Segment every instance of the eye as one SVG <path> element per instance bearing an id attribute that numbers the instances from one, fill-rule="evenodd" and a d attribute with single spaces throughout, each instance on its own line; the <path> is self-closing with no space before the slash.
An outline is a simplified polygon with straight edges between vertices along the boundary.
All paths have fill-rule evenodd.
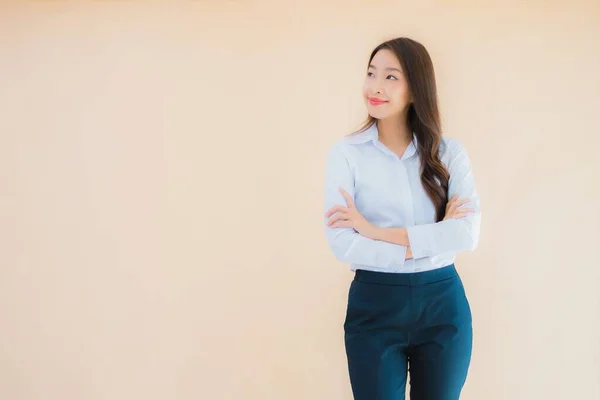
<path id="1" fill-rule="evenodd" d="M 389 75 L 385 78 L 393 78 L 393 80 L 398 80 L 398 78 L 396 78 L 396 77 L 392 75 Z M 374 75 L 372 72 L 367 72 L 367 76 L 370 77 Z"/>

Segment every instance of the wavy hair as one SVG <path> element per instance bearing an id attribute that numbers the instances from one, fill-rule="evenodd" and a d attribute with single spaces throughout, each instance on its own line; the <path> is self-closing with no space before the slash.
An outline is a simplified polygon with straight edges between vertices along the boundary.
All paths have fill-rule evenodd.
<path id="1" fill-rule="evenodd" d="M 382 43 L 373 50 L 368 61 L 367 67 L 379 50 L 386 49 L 392 51 L 402 66 L 413 100 L 409 107 L 407 114 L 407 122 L 410 130 L 416 134 L 418 144 L 417 149 L 421 161 L 420 176 L 423 187 L 435 206 L 437 222 L 444 218 L 448 199 L 448 187 L 450 174 L 439 158 L 439 148 L 442 141 L 441 123 L 438 107 L 437 91 L 433 64 L 428 52 L 423 45 L 409 38 L 399 37 Z M 361 127 L 350 135 L 362 132 L 376 123 L 377 119 L 369 115 Z"/>

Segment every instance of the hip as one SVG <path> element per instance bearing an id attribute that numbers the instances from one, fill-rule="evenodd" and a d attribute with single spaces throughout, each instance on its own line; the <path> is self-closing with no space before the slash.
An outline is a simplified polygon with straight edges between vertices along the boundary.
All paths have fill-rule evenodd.
<path id="1" fill-rule="evenodd" d="M 464 286 L 453 263 L 444 267 L 422 272 L 400 274 L 396 273 L 357 270 L 349 288 L 347 310 L 345 325 L 347 328 L 358 323 L 362 328 L 381 327 L 387 324 L 394 324 L 395 326 L 416 324 L 427 325 L 445 324 L 451 322 L 471 322 L 472 317 L 471 310 Z"/>

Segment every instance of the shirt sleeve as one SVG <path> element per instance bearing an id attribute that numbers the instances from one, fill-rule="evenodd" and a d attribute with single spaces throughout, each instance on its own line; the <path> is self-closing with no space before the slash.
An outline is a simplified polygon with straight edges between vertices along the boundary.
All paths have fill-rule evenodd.
<path id="1" fill-rule="evenodd" d="M 449 252 L 473 251 L 477 246 L 479 239 L 481 219 L 480 199 L 476 189 L 470 162 L 468 155 L 464 147 L 455 139 L 450 139 L 447 144 L 450 157 L 448 168 L 450 176 L 448 194 L 448 198 L 452 198 L 456 194 L 462 199 L 470 199 L 463 207 L 475 209 L 475 211 L 464 217 L 457 219 L 450 219 L 438 222 L 407 227 L 407 232 L 412 254 L 415 259 L 424 257 L 433 256 Z"/>
<path id="2" fill-rule="evenodd" d="M 324 227 L 329 246 L 337 259 L 343 262 L 378 267 L 401 267 L 404 263 L 408 247 L 368 238 L 360 234 L 352 228 L 332 228 L 327 225 L 329 218 L 325 216 L 326 211 L 336 205 L 346 206 L 346 202 L 339 190 L 339 186 L 347 191 L 354 200 L 355 196 L 354 176 L 350 165 L 340 142 L 331 147 L 327 154 L 325 180 Z"/>

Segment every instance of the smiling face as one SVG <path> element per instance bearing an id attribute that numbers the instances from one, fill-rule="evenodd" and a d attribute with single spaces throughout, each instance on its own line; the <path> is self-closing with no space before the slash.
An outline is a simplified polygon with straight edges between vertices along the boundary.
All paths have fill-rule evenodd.
<path id="1" fill-rule="evenodd" d="M 368 112 L 371 116 L 380 120 L 396 116 L 404 112 L 411 102 L 411 96 L 407 81 L 403 73 L 400 63 L 392 51 L 386 49 L 382 49 L 375 54 L 368 68 L 363 87 L 363 94 L 366 104 Z"/>

